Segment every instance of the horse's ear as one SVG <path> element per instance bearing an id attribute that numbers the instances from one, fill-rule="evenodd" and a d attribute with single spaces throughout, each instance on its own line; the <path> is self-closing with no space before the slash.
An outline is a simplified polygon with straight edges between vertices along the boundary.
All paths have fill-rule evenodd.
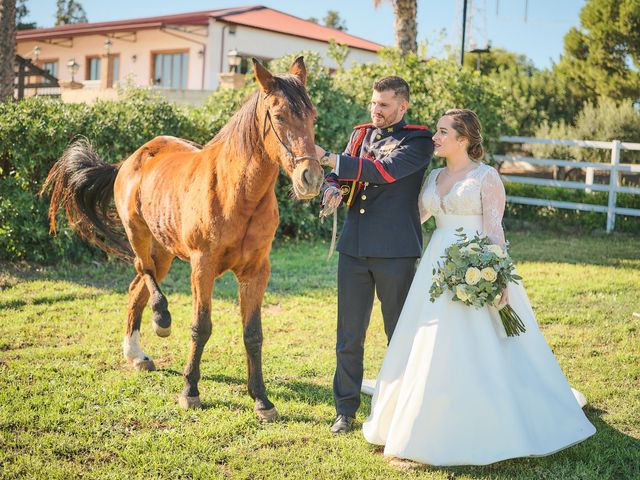
<path id="1" fill-rule="evenodd" d="M 304 57 L 299 55 L 293 63 L 290 69 L 290 73 L 297 76 L 301 81 L 305 86 L 306 84 L 307 76 L 307 72 L 306 67 L 304 63 Z"/>
<path id="2" fill-rule="evenodd" d="M 261 89 L 264 93 L 268 93 L 272 91 L 275 86 L 275 82 L 273 76 L 269 70 L 264 67 L 256 58 L 252 58 L 254 69 L 255 75 Z"/>

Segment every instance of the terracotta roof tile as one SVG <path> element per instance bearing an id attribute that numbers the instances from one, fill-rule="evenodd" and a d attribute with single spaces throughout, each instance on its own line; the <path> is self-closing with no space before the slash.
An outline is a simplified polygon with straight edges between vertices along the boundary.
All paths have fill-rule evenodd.
<path id="1" fill-rule="evenodd" d="M 114 21 L 61 25 L 53 27 L 17 31 L 17 41 L 40 40 L 78 36 L 151 29 L 173 24 L 186 25 L 208 25 L 210 16 L 220 21 L 281 33 L 327 42 L 332 38 L 351 47 L 371 51 L 378 51 L 383 46 L 376 43 L 272 9 L 258 5 L 196 12 Z"/>

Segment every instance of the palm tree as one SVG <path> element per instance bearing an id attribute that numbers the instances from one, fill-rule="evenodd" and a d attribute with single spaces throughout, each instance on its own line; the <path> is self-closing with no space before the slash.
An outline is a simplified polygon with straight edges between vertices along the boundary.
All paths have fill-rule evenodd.
<path id="1" fill-rule="evenodd" d="M 385 1 L 391 2 L 393 6 L 395 21 L 395 47 L 401 50 L 402 53 L 417 52 L 417 0 L 373 0 L 374 8 L 376 8 Z"/>
<path id="2" fill-rule="evenodd" d="M 14 94 L 14 84 L 15 74 L 14 70 L 16 45 L 16 0 L 0 0 L 0 45 L 3 45 L 0 49 L 0 101 L 12 99 Z"/>

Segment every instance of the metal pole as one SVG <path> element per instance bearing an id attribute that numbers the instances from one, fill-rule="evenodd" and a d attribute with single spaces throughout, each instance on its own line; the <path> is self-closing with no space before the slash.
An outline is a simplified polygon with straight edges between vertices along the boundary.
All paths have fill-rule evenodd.
<path id="1" fill-rule="evenodd" d="M 461 55 L 460 62 L 461 67 L 464 63 L 465 38 L 466 30 L 467 7 L 467 0 L 463 0 L 463 14 L 462 35 Z"/>
<path id="2" fill-rule="evenodd" d="M 612 143 L 610 180 L 609 185 L 609 192 L 607 216 L 607 224 L 606 229 L 607 233 L 611 233 L 614 229 L 615 225 L 615 212 L 617 197 L 617 193 L 616 189 L 620 186 L 620 181 L 617 167 L 620 162 L 621 141 L 615 139 Z"/>

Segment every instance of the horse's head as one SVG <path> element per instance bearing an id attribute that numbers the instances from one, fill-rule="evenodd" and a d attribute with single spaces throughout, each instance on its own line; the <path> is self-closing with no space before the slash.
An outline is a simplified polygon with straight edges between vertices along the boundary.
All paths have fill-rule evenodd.
<path id="1" fill-rule="evenodd" d="M 323 170 L 315 153 L 314 126 L 316 112 L 305 88 L 307 74 L 303 57 L 298 57 L 291 66 L 289 74 L 274 76 L 254 58 L 253 61 L 255 74 L 260 88 L 260 98 L 258 102 L 257 112 L 260 120 L 266 153 L 271 158 L 278 162 L 292 179 L 294 193 L 297 199 L 310 199 L 318 194 L 324 178 Z"/>

